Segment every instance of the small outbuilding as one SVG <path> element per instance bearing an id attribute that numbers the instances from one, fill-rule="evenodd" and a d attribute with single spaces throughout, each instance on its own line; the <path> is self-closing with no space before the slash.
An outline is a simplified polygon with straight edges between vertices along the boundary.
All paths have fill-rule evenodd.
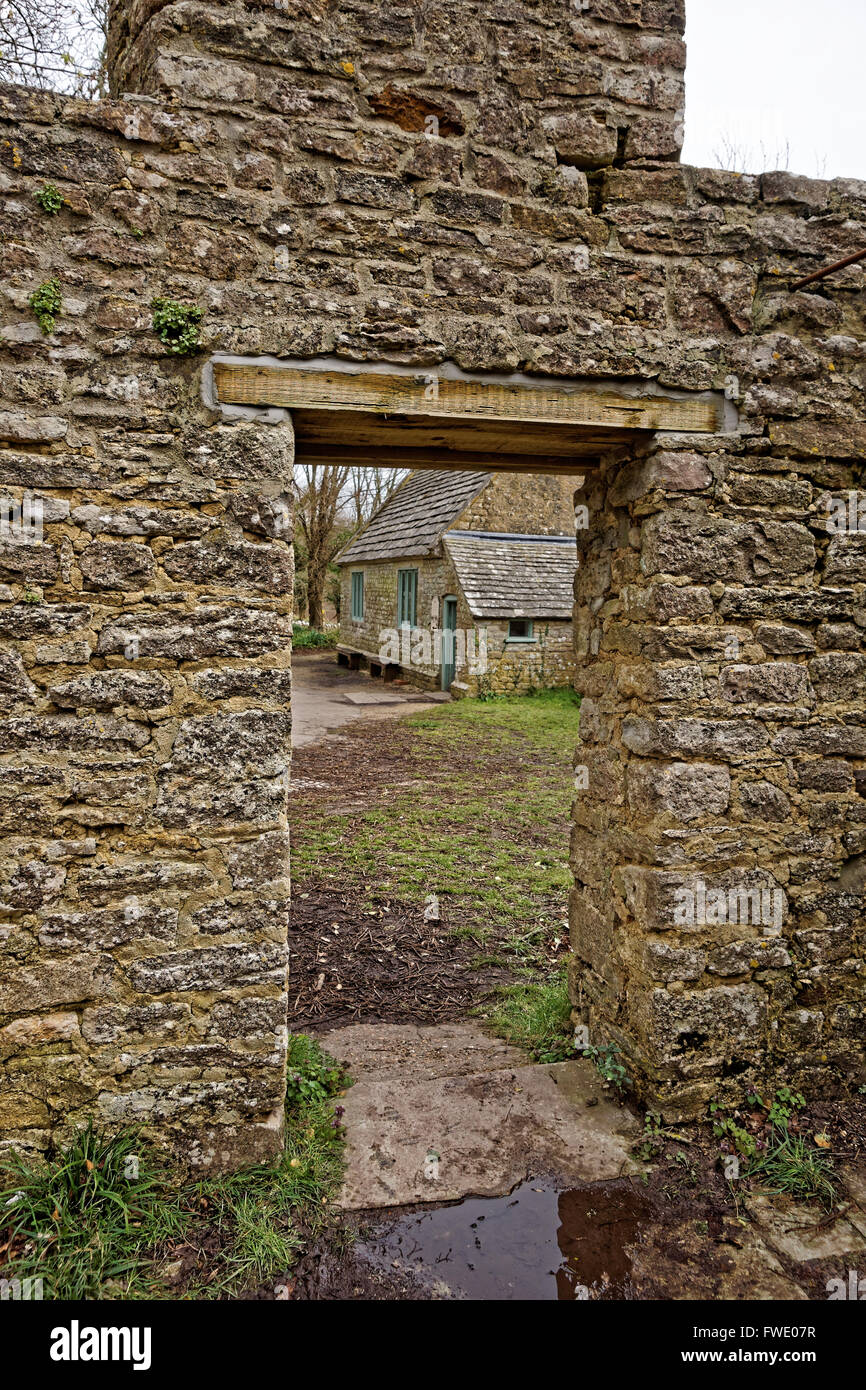
<path id="1" fill-rule="evenodd" d="M 574 479 L 553 475 L 418 470 L 410 474 L 336 559 L 342 573 L 339 661 L 387 680 L 401 675 L 422 686 L 464 694 L 503 693 L 571 685 L 574 673 L 572 614 L 577 556 L 573 499 Z"/>

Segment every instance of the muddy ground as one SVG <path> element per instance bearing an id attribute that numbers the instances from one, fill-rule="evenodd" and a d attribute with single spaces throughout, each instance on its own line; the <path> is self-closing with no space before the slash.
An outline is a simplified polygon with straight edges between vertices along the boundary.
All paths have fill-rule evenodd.
<path id="1" fill-rule="evenodd" d="M 723 1170 L 726 1145 L 707 1124 L 687 1126 L 643 1139 L 634 1147 L 646 1170 L 641 1175 L 560 1192 L 558 1237 L 564 1263 L 555 1284 L 537 1297 L 658 1300 L 827 1299 L 827 1280 L 844 1276 L 858 1256 L 845 1250 L 865 1238 L 866 1098 L 814 1101 L 792 1121 L 793 1132 L 820 1136 L 842 1173 L 835 1208 L 801 1207 L 780 1196 L 769 1211 L 754 1180 L 728 1181 Z M 476 941 L 453 936 L 453 928 L 472 926 L 474 910 L 456 900 L 445 905 L 441 923 L 426 923 L 417 903 L 380 889 L 382 864 L 370 863 L 367 881 L 339 885 L 314 870 L 300 883 L 293 907 L 290 1029 L 317 1033 L 351 1022 L 438 1022 L 464 1019 L 510 972 L 488 940 L 481 961 Z M 342 1216 L 328 1238 L 316 1240 L 286 1277 L 279 1295 L 264 1287 L 250 1295 L 305 1300 L 416 1300 L 467 1296 L 404 1257 L 411 1244 L 411 1218 L 425 1213 L 422 1207 Z M 411 737 L 404 723 L 357 721 L 339 735 L 298 750 L 294 763 L 293 830 L 300 835 L 310 807 L 345 815 L 374 806 L 386 807 L 394 789 L 426 785 L 411 752 Z M 516 744 L 491 765 L 489 748 L 479 769 L 495 797 L 498 781 L 519 778 L 522 751 Z M 547 962 L 568 948 L 558 940 L 564 903 L 554 895 L 539 906 L 540 920 L 547 918 Z M 761 1112 L 743 1111 L 741 1122 L 760 1137 L 766 1121 Z M 558 1190 L 556 1174 L 529 1174 L 529 1179 Z"/>
<path id="2" fill-rule="evenodd" d="M 561 1265 L 544 1290 L 542 1279 L 531 1297 L 607 1301 L 630 1300 L 827 1300 L 829 1280 L 848 1279 L 858 1254 L 841 1252 L 851 1216 L 866 1234 L 866 1212 L 854 1205 L 843 1175 L 834 1209 L 775 1200 L 769 1227 L 759 1186 L 748 1179 L 734 1185 L 725 1180 L 719 1142 L 707 1125 L 679 1126 L 676 1139 L 657 1138 L 645 1175 L 578 1187 L 570 1185 L 561 1192 L 556 1223 Z M 429 1266 L 413 1269 L 411 1240 L 404 1239 L 409 1218 L 430 1209 L 415 1207 L 355 1214 L 343 1220 L 328 1239 L 315 1242 L 287 1277 L 281 1296 L 296 1300 L 400 1301 L 484 1297 L 484 1293 L 462 1294 Z M 866 1100 L 814 1103 L 792 1124 L 795 1131 L 826 1134 L 842 1174 L 863 1173 L 866 1160 Z M 560 1190 L 555 1175 L 538 1174 L 528 1180 Z M 517 1226 L 505 1246 L 521 1240 L 527 1235 Z M 252 1297 L 274 1297 L 270 1288 L 261 1288 Z M 830 1254 L 818 1253 L 828 1242 L 839 1247 Z M 784 1247 L 801 1243 L 804 1249 L 791 1255 Z"/>

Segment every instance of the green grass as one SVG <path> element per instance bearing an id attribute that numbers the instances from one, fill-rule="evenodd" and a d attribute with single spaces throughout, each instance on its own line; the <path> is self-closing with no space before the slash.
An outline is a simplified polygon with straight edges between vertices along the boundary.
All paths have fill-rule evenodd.
<path id="1" fill-rule="evenodd" d="M 746 1170 L 746 1176 L 755 1178 L 766 1192 L 772 1195 L 786 1194 L 797 1200 L 819 1201 L 829 1209 L 836 1199 L 835 1170 L 831 1159 L 820 1151 L 804 1136 L 791 1134 L 786 1127 L 772 1126 L 772 1138 L 766 1151 L 751 1159 Z"/>
<path id="2" fill-rule="evenodd" d="M 336 648 L 339 640 L 339 628 L 318 629 L 307 626 L 295 625 L 293 629 L 292 645 L 295 650 L 313 649 Z"/>
<path id="3" fill-rule="evenodd" d="M 496 1002 L 485 1015 L 491 1029 L 510 1043 L 524 1048 L 540 1063 L 559 1062 L 573 1057 L 575 1052 L 565 971 L 550 980 L 529 982 L 503 987 L 497 991 Z"/>
<path id="4" fill-rule="evenodd" d="M 105 1138 L 88 1125 L 64 1151 L 39 1164 L 11 1154 L 0 1170 L 0 1278 L 42 1278 L 44 1297 L 55 1299 L 155 1298 L 166 1297 L 210 1298 L 231 1295 L 287 1273 L 307 1239 L 333 1220 L 330 1203 L 342 1175 L 342 1125 L 331 1101 L 348 1084 L 344 1073 L 312 1040 L 301 1035 L 289 1039 L 289 1077 L 285 1149 L 279 1161 L 231 1174 L 190 1180 L 130 1132 Z M 180 1294 L 166 1283 L 165 1267 L 200 1247 L 206 1238 L 212 1251 L 201 1269 L 195 1269 Z"/>
<path id="5" fill-rule="evenodd" d="M 732 1117 L 716 1102 L 711 1103 L 709 1109 L 714 1135 L 725 1140 L 747 1161 L 743 1176 L 755 1179 L 763 1190 L 772 1195 L 786 1194 L 798 1200 L 819 1201 L 830 1209 L 836 1198 L 835 1168 L 832 1158 L 802 1134 L 790 1132 L 790 1121 L 807 1106 L 805 1096 L 785 1085 L 776 1089 L 769 1101 L 754 1092 L 748 1096 L 746 1106 L 753 1112 L 762 1112 L 766 1119 L 757 1129 L 747 1113 L 737 1110 Z"/>
<path id="6" fill-rule="evenodd" d="M 553 926 L 563 935 L 566 897 L 571 881 L 567 860 L 569 813 L 572 797 L 572 758 L 578 740 L 579 702 L 572 690 L 485 701 L 463 700 L 405 719 L 393 734 L 404 741 L 408 785 L 389 786 L 372 774 L 364 791 L 366 806 L 345 808 L 345 788 L 335 809 L 332 797 L 304 799 L 303 814 L 293 826 L 295 886 L 337 887 L 417 904 L 435 891 L 448 917 L 477 940 L 510 938 L 509 950 L 531 963 Z"/>

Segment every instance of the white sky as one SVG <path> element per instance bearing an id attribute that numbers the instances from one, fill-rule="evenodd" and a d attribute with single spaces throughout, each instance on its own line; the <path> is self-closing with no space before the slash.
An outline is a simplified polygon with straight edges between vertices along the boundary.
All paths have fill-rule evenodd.
<path id="1" fill-rule="evenodd" d="M 696 166 L 729 167 L 722 153 L 726 138 L 737 147 L 741 162 L 735 166 L 753 173 L 782 168 L 813 177 L 848 177 L 866 179 L 866 0 L 686 0 L 688 49 L 684 162 Z"/>

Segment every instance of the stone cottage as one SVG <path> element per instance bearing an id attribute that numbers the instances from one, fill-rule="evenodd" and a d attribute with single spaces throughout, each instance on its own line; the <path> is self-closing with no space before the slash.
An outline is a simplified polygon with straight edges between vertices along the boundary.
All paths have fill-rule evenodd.
<path id="1" fill-rule="evenodd" d="M 341 628 L 338 660 L 388 679 L 401 673 L 417 684 L 463 694 L 519 692 L 572 684 L 574 669 L 572 615 L 577 558 L 573 505 L 574 479 L 558 476 L 434 470 L 411 473 L 337 558 L 341 569 Z"/>

